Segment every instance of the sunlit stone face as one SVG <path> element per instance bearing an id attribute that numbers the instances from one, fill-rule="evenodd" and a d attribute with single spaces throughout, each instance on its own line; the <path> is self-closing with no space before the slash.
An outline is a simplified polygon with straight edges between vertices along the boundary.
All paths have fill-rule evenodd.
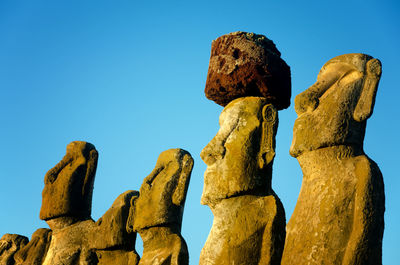
<path id="1" fill-rule="evenodd" d="M 266 104 L 265 99 L 257 97 L 246 97 L 237 99 L 228 104 L 220 115 L 220 128 L 217 134 L 201 152 L 201 158 L 208 165 L 204 175 L 204 185 L 201 203 L 207 205 L 211 205 L 222 199 L 237 195 L 250 190 L 265 186 L 267 182 L 268 176 L 263 175 L 258 164 L 261 138 L 262 118 L 262 108 Z M 274 137 L 272 134 L 266 137 Z"/>
<path id="2" fill-rule="evenodd" d="M 68 144 L 65 156 L 57 165 L 47 172 L 45 179 L 45 186 L 42 193 L 42 205 L 40 213 L 40 219 L 45 220 L 61 217 L 75 217 L 79 219 L 85 219 L 90 217 L 91 209 L 92 195 L 94 180 L 97 164 L 98 154 L 94 146 L 89 143 L 81 141 L 75 141 Z"/>
<path id="3" fill-rule="evenodd" d="M 180 226 L 182 218 L 184 204 L 187 190 L 193 165 L 193 160 L 189 153 L 181 149 L 171 149 L 161 153 L 153 170 L 144 180 L 139 193 L 139 197 L 132 202 L 132 206 L 128 222 L 129 229 L 136 231 L 158 225 L 174 224 Z"/>
<path id="4" fill-rule="evenodd" d="M 316 83 L 295 98 L 295 109 L 298 115 L 293 130 L 293 140 L 290 150 L 290 154 L 295 157 L 299 156 L 304 152 L 310 151 L 325 147 L 337 145 L 349 145 L 361 148 L 365 130 L 365 122 L 354 120 L 354 112 L 362 93 L 369 90 L 376 90 L 376 83 L 366 82 L 365 66 L 370 57 L 363 54 L 349 54 L 336 57 L 326 63 L 321 70 L 318 76 Z M 373 87 L 372 88 L 368 87 L 370 83 Z"/>

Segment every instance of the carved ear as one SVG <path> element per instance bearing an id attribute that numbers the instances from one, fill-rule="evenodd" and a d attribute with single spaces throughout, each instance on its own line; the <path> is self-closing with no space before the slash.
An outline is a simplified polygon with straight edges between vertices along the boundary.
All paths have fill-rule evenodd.
<path id="1" fill-rule="evenodd" d="M 276 124 L 278 119 L 277 112 L 276 108 L 272 104 L 268 104 L 263 107 L 262 114 L 262 120 L 263 118 L 260 146 L 260 150 L 258 158 L 259 168 L 263 168 L 267 165 L 272 162 L 275 156 L 275 142 Z"/>
<path id="2" fill-rule="evenodd" d="M 84 184 L 82 188 L 82 195 L 86 195 L 91 192 L 92 192 L 93 188 L 94 178 L 96 173 L 98 158 L 98 153 L 96 149 L 92 149 L 89 153 L 87 160 L 87 166 L 86 173 L 84 181 Z"/>
<path id="3" fill-rule="evenodd" d="M 277 116 L 277 112 L 275 108 L 272 104 L 268 104 L 264 106 L 262 112 L 263 121 L 266 121 L 270 123 L 274 123 L 276 120 Z"/>
<path id="4" fill-rule="evenodd" d="M 185 201 L 187 191 L 193 166 L 194 162 L 192 156 L 191 158 L 190 154 L 185 154 L 181 162 L 181 170 L 176 188 L 175 189 L 172 198 L 172 202 L 176 205 L 181 206 Z"/>
<path id="5" fill-rule="evenodd" d="M 260 168 L 263 168 L 270 163 L 271 163 L 275 156 L 275 132 L 276 124 L 278 120 L 278 113 L 275 108 L 272 104 L 268 104 L 263 107 L 262 112 L 262 120 L 263 118 L 261 132 L 260 151 L 258 157 L 258 164 Z"/>
<path id="6" fill-rule="evenodd" d="M 136 194 L 138 195 L 133 195 L 130 200 L 130 205 L 129 212 L 126 224 L 126 231 L 129 233 L 133 233 L 134 231 L 134 221 L 135 207 L 135 203 L 139 196 L 139 193 Z"/>
<path id="7" fill-rule="evenodd" d="M 381 74 L 381 64 L 379 60 L 375 59 L 372 59 L 367 62 L 366 67 L 366 71 L 363 85 L 358 102 L 353 113 L 353 119 L 359 122 L 366 120 L 372 115 L 377 89 Z"/>

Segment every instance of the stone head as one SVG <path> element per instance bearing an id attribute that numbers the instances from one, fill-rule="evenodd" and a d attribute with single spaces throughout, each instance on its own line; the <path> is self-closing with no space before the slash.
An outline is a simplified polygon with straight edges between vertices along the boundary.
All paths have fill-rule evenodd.
<path id="1" fill-rule="evenodd" d="M 40 228 L 33 233 L 31 239 L 27 245 L 26 245 L 17 252 L 14 257 L 15 263 L 19 265 L 26 264 L 33 264 L 31 265 L 41 264 L 44 260 L 50 244 L 52 236 L 52 230 L 44 228 Z"/>
<path id="2" fill-rule="evenodd" d="M 139 197 L 139 191 L 128 190 L 117 197 L 112 205 L 101 218 L 98 219 L 88 236 L 88 240 L 90 243 L 90 247 L 98 250 L 103 249 L 121 248 L 127 250 L 134 250 L 136 239 L 136 233 L 127 233 L 126 226 L 129 215 L 131 203 L 131 199 Z"/>
<path id="3" fill-rule="evenodd" d="M 297 119 L 294 126 L 294 134 L 292 144 L 290 150 L 290 154 L 295 157 L 300 155 L 304 152 L 310 151 L 325 147 L 341 145 L 352 146 L 362 151 L 363 140 L 365 133 L 366 121 L 372 114 L 377 88 L 381 73 L 381 65 L 379 61 L 367 55 L 354 53 L 342 55 L 329 60 L 322 68 L 317 78 L 317 82 L 305 91 L 295 97 L 295 109 L 298 115 Z"/>
<path id="4" fill-rule="evenodd" d="M 243 97 L 230 102 L 221 113 L 219 121 L 220 125 L 220 129 L 216 135 L 202 151 L 200 156 L 207 166 L 204 176 L 204 185 L 201 203 L 210 206 L 223 199 L 242 194 L 261 194 L 265 195 L 271 192 L 272 164 L 275 154 L 275 138 L 278 122 L 278 115 L 277 111 L 273 105 L 268 103 L 267 99 L 260 97 Z"/>
<path id="5" fill-rule="evenodd" d="M 4 264 L 6 265 L 10 264 L 14 264 L 14 257 L 16 253 L 28 244 L 29 240 L 27 237 L 15 234 L 4 234 L 0 239 L 0 264 Z"/>
<path id="6" fill-rule="evenodd" d="M 81 141 L 74 141 L 67 145 L 67 150 L 65 155 L 61 161 L 53 168 L 48 171 L 44 178 L 45 186 L 42 193 L 42 206 L 40 212 L 40 219 L 47 220 L 62 217 L 72 217 L 84 220 L 90 218 L 93 187 L 97 164 L 98 157 L 98 153 L 93 145 L 89 143 Z"/>
<path id="7" fill-rule="evenodd" d="M 151 173 L 144 180 L 139 192 L 139 197 L 136 196 L 131 199 L 131 207 L 126 229 L 130 232 L 137 231 L 156 226 L 172 226 L 177 228 L 180 232 L 185 201 L 191 173 L 193 166 L 193 159 L 189 153 L 182 149 L 170 149 L 160 154 L 155 167 Z"/>

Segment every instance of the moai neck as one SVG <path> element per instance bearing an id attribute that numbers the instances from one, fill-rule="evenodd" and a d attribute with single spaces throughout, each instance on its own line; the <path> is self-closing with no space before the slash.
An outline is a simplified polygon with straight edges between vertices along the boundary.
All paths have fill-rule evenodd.
<path id="1" fill-rule="evenodd" d="M 333 146 L 322 148 L 315 150 L 302 153 L 297 159 L 302 169 L 305 176 L 309 175 L 313 172 L 318 172 L 331 171 L 332 169 L 331 167 L 327 167 L 328 162 L 332 164 L 339 163 L 346 159 L 365 154 L 364 153 L 361 147 L 342 145 L 336 145 L 338 146 Z"/>
<path id="2" fill-rule="evenodd" d="M 149 248 L 154 248 L 155 241 L 158 247 L 159 248 L 166 248 L 171 245 L 170 244 L 171 238 L 179 236 L 180 232 L 176 229 L 169 227 L 163 226 L 159 226 L 161 227 L 150 227 L 150 228 L 139 231 L 139 233 L 143 241 L 143 247 L 144 249 Z"/>
<path id="3" fill-rule="evenodd" d="M 60 217 L 52 219 L 46 220 L 46 222 L 52 230 L 59 230 L 69 226 L 79 221 L 85 221 L 79 218 L 66 216 L 64 217 Z"/>

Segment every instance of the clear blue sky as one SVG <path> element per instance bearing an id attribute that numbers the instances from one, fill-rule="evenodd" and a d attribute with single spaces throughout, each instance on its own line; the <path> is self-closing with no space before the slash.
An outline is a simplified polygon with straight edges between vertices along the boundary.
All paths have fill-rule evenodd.
<path id="1" fill-rule="evenodd" d="M 199 157 L 200 152 L 218 131 L 218 116 L 223 108 L 205 98 L 204 89 L 209 60 L 211 41 L 221 35 L 238 30 L 263 34 L 274 41 L 292 70 L 292 94 L 297 95 L 313 84 L 320 69 L 326 61 L 340 54 L 356 52 L 366 53 L 382 60 L 383 72 L 377 96 L 374 114 L 368 122 L 365 144 L 365 153 L 378 163 L 383 173 L 386 192 L 385 232 L 383 246 L 384 264 L 399 264 L 398 240 L 400 233 L 400 192 L 399 171 L 396 167 L 400 162 L 397 154 L 399 147 L 399 82 L 400 8 L 399 1 L 284 1 L 225 1 L 0 1 L 0 139 L 4 140 L 0 153 L 0 236 L 5 233 L 19 233 L 29 237 L 38 228 L 47 226 L 39 217 L 44 174 L 64 156 L 66 144 L 74 140 L 89 141 L 95 145 L 100 154 L 93 199 L 93 218 L 97 219 L 109 208 L 116 197 L 126 190 L 140 188 L 143 178 L 152 171 L 160 151 L 178 147 L 188 150 L 196 160 L 185 208 L 182 233 L 188 243 L 190 254 L 190 264 L 196 264 L 212 223 L 212 212 L 200 203 L 205 165 Z M 302 174 L 297 161 L 288 154 L 295 117 L 293 103 L 287 110 L 281 111 L 273 176 L 273 187 L 285 206 L 287 219 L 292 215 L 301 184 Z M 141 253 L 141 243 L 138 239 L 137 248 Z"/>

